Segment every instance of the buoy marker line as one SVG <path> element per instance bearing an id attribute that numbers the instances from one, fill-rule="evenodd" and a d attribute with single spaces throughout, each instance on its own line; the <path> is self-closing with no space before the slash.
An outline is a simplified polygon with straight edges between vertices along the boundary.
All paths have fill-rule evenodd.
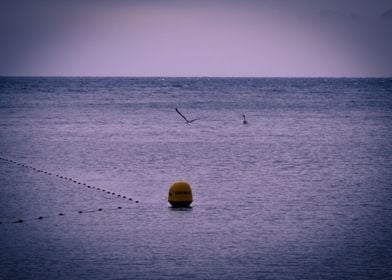
<path id="1" fill-rule="evenodd" d="M 139 203 L 139 201 L 138 200 L 134 200 L 131 198 L 124 195 L 118 194 L 112 191 L 108 190 L 98 187 L 87 184 L 79 181 L 73 178 L 61 175 L 62 174 L 54 174 L 54 173 L 39 169 L 35 167 L 31 166 L 12 160 L 2 157 L 0 157 L 0 160 L 18 165 L 18 166 L 33 170 L 34 171 L 45 174 L 49 176 L 54 176 L 59 178 L 60 179 L 66 180 L 77 185 L 78 186 L 103 192 L 110 194 L 120 199 L 131 201 L 135 203 Z"/>
<path id="2" fill-rule="evenodd" d="M 102 208 L 94 209 L 80 210 L 72 212 L 64 213 L 66 212 L 60 212 L 54 215 L 46 216 L 39 216 L 35 218 L 15 219 L 2 219 L 0 222 L 0 226 L 6 224 L 18 224 L 28 222 L 38 221 L 46 219 L 48 219 L 60 216 L 66 216 L 72 214 L 88 214 L 101 212 L 106 211 L 117 211 L 121 210 L 132 209 L 133 208 L 127 207 L 117 206 L 119 207 L 111 208 Z"/>

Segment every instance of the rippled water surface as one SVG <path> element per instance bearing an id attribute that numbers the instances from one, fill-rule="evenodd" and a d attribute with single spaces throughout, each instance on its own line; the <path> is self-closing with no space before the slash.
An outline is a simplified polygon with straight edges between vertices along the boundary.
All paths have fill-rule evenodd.
<path id="1" fill-rule="evenodd" d="M 0 279 L 392 279 L 392 79 L 242 79 L 178 78 L 0 78 Z M 191 209 L 173 210 L 167 202 L 168 187 L 177 180 L 186 180 L 192 185 L 194 200 Z M 177 106 L 188 118 L 201 118 L 189 125 L 174 111 Z M 242 125 L 242 114 L 247 114 L 248 124 Z"/>

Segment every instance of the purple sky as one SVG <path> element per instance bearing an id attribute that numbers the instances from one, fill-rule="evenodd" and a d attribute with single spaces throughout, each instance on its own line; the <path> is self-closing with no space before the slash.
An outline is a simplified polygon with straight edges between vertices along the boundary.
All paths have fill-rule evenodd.
<path id="1" fill-rule="evenodd" d="M 283 77 L 325 76 L 332 77 L 360 77 L 375 76 L 392 77 L 392 0 L 263 0 L 215 1 L 197 0 L 138 1 L 114 0 L 110 1 L 76 0 L 61 1 L 57 0 L 26 1 L 16 0 L 0 0 L 0 75 L 79 76 L 228 76 Z"/>

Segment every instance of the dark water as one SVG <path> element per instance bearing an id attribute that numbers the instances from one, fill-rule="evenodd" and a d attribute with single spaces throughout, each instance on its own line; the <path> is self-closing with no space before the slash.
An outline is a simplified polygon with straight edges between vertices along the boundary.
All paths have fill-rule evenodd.
<path id="1" fill-rule="evenodd" d="M 265 79 L 155 78 L 0 78 L 0 279 L 392 279 L 392 79 Z M 194 196 L 193 208 L 186 210 L 172 210 L 167 202 L 168 187 L 177 180 L 186 180 L 192 185 Z M 202 118 L 188 126 L 174 110 L 176 106 L 189 118 Z M 246 114 L 249 124 L 242 125 L 241 114 Z"/>

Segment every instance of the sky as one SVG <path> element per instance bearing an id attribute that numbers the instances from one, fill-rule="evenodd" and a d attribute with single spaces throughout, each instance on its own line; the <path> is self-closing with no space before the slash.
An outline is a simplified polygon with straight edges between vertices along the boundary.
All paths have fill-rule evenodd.
<path id="1" fill-rule="evenodd" d="M 0 0 L 0 76 L 108 76 L 245 77 L 392 77 L 392 0 L 196 0 L 169 0 L 163 1 L 141 0 L 78 0 L 28 0 Z"/>

